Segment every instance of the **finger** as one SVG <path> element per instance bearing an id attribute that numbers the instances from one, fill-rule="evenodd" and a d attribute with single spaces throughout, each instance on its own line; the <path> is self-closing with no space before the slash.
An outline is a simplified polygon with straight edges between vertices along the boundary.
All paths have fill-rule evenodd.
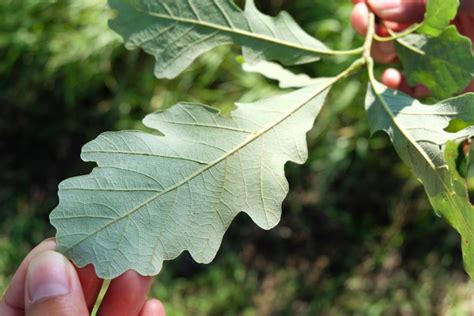
<path id="1" fill-rule="evenodd" d="M 352 18 L 352 24 L 354 28 L 359 34 L 364 35 L 367 33 L 369 16 L 369 10 L 366 4 L 364 3 L 359 3 L 355 5 L 353 10 L 351 20 Z"/>
<path id="2" fill-rule="evenodd" d="M 460 12 L 464 14 L 474 15 L 474 1 L 470 0 L 462 0 L 461 3 L 460 8 Z"/>
<path id="3" fill-rule="evenodd" d="M 461 34 L 462 34 L 470 38 L 474 45 L 474 15 L 459 14 L 456 18 L 455 18 L 453 22 L 456 26 Z"/>
<path id="4" fill-rule="evenodd" d="M 12 279 L 8 288 L 0 305 L 0 315 L 23 315 L 25 306 L 24 305 L 25 282 L 28 266 L 33 259 L 41 253 L 50 250 L 54 250 L 56 247 L 56 243 L 54 239 L 47 239 L 41 243 L 28 254 L 20 265 Z M 9 311 L 8 313 L 3 311 Z"/>
<path id="5" fill-rule="evenodd" d="M 414 93 L 414 89 L 408 85 L 408 84 L 404 76 L 397 70 L 393 68 L 388 68 L 383 74 L 381 78 L 382 83 L 386 85 L 388 87 L 395 90 L 399 90 L 403 92 L 408 95 L 413 95 Z"/>
<path id="6" fill-rule="evenodd" d="M 403 80 L 401 73 L 397 70 L 393 68 L 388 68 L 383 74 L 381 80 L 386 86 L 392 89 L 399 89 L 402 83 L 402 78 Z"/>
<path id="7" fill-rule="evenodd" d="M 416 85 L 413 90 L 413 97 L 418 98 L 422 98 L 430 96 L 431 94 L 430 90 L 425 86 L 423 85 Z"/>
<path id="8" fill-rule="evenodd" d="M 466 87 L 464 91 L 465 93 L 470 92 L 474 92 L 474 81 L 470 81 L 472 82 Z"/>
<path id="9" fill-rule="evenodd" d="M 410 23 L 419 22 L 423 20 L 426 7 L 426 0 L 367 0 L 367 2 L 372 11 L 381 19 L 403 23 Z"/>
<path id="10" fill-rule="evenodd" d="M 353 5 L 354 4 L 361 3 L 365 3 L 366 0 L 352 0 Z"/>
<path id="11" fill-rule="evenodd" d="M 413 24 L 407 23 L 402 23 L 390 21 L 383 21 L 383 25 L 387 28 L 395 32 L 399 32 L 404 30 L 411 26 Z"/>
<path id="12" fill-rule="evenodd" d="M 88 265 L 82 268 L 76 268 L 77 272 L 83 291 L 85 300 L 89 311 L 92 311 L 103 283 L 102 279 L 98 278 L 92 265 Z"/>
<path id="13" fill-rule="evenodd" d="M 74 266 L 62 255 L 54 251 L 49 250 L 37 255 L 30 263 L 26 275 L 24 299 L 25 301 L 25 315 L 30 316 L 42 316 L 46 315 L 51 316 L 70 315 L 85 316 L 89 314 L 83 294 L 81 285 Z"/>
<path id="14" fill-rule="evenodd" d="M 388 68 L 383 74 L 381 80 L 383 84 L 390 88 L 395 90 L 399 90 L 413 97 L 418 98 L 426 97 L 432 94 L 431 93 L 428 88 L 422 85 L 417 85 L 414 87 L 410 87 L 407 82 L 404 76 L 397 70 L 392 68 Z"/>
<path id="15" fill-rule="evenodd" d="M 113 280 L 110 285 L 99 309 L 98 315 L 102 315 L 106 316 L 110 315 L 121 316 L 138 315 L 144 304 L 149 290 L 151 286 L 152 278 L 150 277 L 144 277 L 133 271 L 128 271 L 119 277 Z"/>
<path id="16" fill-rule="evenodd" d="M 149 299 L 145 304 L 140 312 L 139 316 L 166 316 L 166 314 L 164 306 L 159 300 L 153 299 Z"/>
<path id="17" fill-rule="evenodd" d="M 393 42 L 375 42 L 372 46 L 371 54 L 375 61 L 379 63 L 390 63 L 394 62 L 397 58 L 395 47 Z"/>

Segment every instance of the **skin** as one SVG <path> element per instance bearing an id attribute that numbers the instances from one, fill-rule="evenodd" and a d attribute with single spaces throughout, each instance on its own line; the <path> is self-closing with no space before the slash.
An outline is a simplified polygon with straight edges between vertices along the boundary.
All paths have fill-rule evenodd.
<path id="1" fill-rule="evenodd" d="M 366 34 L 368 26 L 368 17 L 370 11 L 374 12 L 380 19 L 384 25 L 397 32 L 405 29 L 412 24 L 423 20 L 427 0 L 352 0 L 355 5 L 352 14 L 352 22 L 353 26 L 358 33 L 362 35 Z M 429 89 L 421 85 L 410 87 L 407 83 L 403 75 L 397 70 L 393 68 L 389 68 L 383 74 L 381 80 L 385 85 L 393 89 L 397 89 L 415 97 L 422 97 L 430 95 Z M 463 0 L 461 4 L 458 15 L 452 23 L 457 26 L 460 33 L 468 37 L 474 42 L 474 1 L 470 0 Z M 380 63 L 391 63 L 397 60 L 397 56 L 393 42 L 375 42 L 373 46 L 372 53 L 375 60 Z M 387 36 L 387 32 L 382 25 L 378 25 L 377 30 L 379 35 L 383 36 Z M 466 88 L 465 92 L 474 92 L 474 81 Z"/>
<path id="2" fill-rule="evenodd" d="M 7 316 L 37 315 L 41 316 L 72 315 L 76 316 L 89 315 L 93 308 L 103 282 L 96 274 L 92 266 L 87 266 L 83 268 L 77 268 L 62 255 L 55 251 L 56 243 L 54 239 L 46 239 L 29 253 L 20 265 L 0 303 L 0 315 Z M 155 299 L 146 300 L 152 281 L 151 277 L 144 277 L 133 271 L 128 271 L 112 281 L 98 311 L 98 315 L 110 315 L 165 316 L 165 309 L 161 302 Z M 64 273 L 68 286 L 67 292 L 59 294 L 45 291 L 40 298 L 32 288 L 43 286 L 53 279 L 57 277 L 58 273 Z M 65 268 L 58 270 L 58 264 Z"/>

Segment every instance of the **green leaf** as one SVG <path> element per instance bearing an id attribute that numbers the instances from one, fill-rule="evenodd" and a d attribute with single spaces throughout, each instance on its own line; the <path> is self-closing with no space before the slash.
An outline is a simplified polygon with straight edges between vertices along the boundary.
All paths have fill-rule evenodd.
<path id="1" fill-rule="evenodd" d="M 447 168 L 451 172 L 445 176 L 451 185 L 449 195 L 443 195 L 441 194 L 430 199 L 433 206 L 436 205 L 441 210 L 449 210 L 455 208 L 457 212 L 450 212 L 447 216 L 442 213 L 452 226 L 456 228 L 462 237 L 462 245 L 463 259 L 466 270 L 472 279 L 474 279 L 474 240 L 472 237 L 474 234 L 473 228 L 474 220 L 474 207 L 469 201 L 469 197 L 466 184 L 466 180 L 456 171 L 457 169 L 456 161 L 458 160 L 460 154 L 459 145 L 454 142 L 448 142 L 445 147 L 445 159 L 447 163 Z"/>
<path id="2" fill-rule="evenodd" d="M 161 136 L 137 131 L 128 131 L 104 134 L 83 147 L 82 160 L 97 162 L 98 167 L 89 175 L 69 179 L 61 183 L 59 189 L 60 203 L 50 216 L 51 223 L 57 228 L 58 248 L 79 266 L 92 264 L 101 278 L 113 278 L 132 268 L 143 275 L 154 275 L 160 271 L 163 261 L 173 259 L 186 249 L 197 262 L 208 263 L 214 258 L 227 228 L 238 213 L 245 212 L 262 228 L 269 229 L 278 224 L 281 214 L 281 204 L 288 191 L 288 184 L 284 175 L 284 165 L 288 160 L 301 164 L 307 159 L 306 133 L 312 128 L 314 120 L 321 108 L 329 89 L 337 79 L 335 78 L 291 93 L 250 104 L 239 104 L 229 117 L 223 117 L 214 109 L 201 105 L 181 103 L 168 110 L 148 115 L 144 121 L 145 125 L 165 135 Z"/>
<path id="3" fill-rule="evenodd" d="M 459 0 L 428 0 L 426 12 L 424 21 L 419 31 L 427 35 L 435 37 L 440 35 L 446 28 L 452 20 L 456 17 L 459 4 Z"/>
<path id="4" fill-rule="evenodd" d="M 295 88 L 299 88 L 308 86 L 319 83 L 327 79 L 325 78 L 312 78 L 305 74 L 296 74 L 276 63 L 263 60 L 255 64 L 245 63 L 242 66 L 244 71 L 248 72 L 257 73 L 269 79 L 275 80 L 279 82 L 279 87 L 282 89 Z"/>
<path id="5" fill-rule="evenodd" d="M 454 26 L 450 26 L 442 34 L 437 37 L 431 37 L 420 34 L 412 34 L 398 40 L 396 46 L 397 52 L 404 67 L 409 85 L 422 84 L 428 87 L 436 98 L 443 99 L 461 91 L 472 81 L 474 70 L 474 60 L 472 52 L 471 43 L 469 39 L 460 35 Z"/>
<path id="6" fill-rule="evenodd" d="M 444 130 L 449 124 L 452 119 L 460 119 L 464 121 L 472 121 L 474 117 L 474 94 L 468 94 L 432 105 L 425 105 L 400 92 L 389 89 L 381 84 L 377 83 L 369 88 L 366 101 L 366 108 L 372 132 L 383 131 L 389 135 L 398 154 L 423 184 L 433 207 L 437 214 L 442 216 L 458 231 L 462 238 L 463 255 L 467 272 L 474 278 L 474 209 L 468 198 L 465 181 L 456 171 L 457 146 L 460 142 L 474 135 L 474 127 L 468 127 L 456 133 L 449 133 Z"/>
<path id="7" fill-rule="evenodd" d="M 277 60 L 285 64 L 296 64 L 310 62 L 318 60 L 320 54 L 332 53 L 324 44 L 304 32 L 288 14 L 283 13 L 274 19 L 259 13 L 252 1 L 247 1 L 245 13 L 236 6 L 232 0 L 109 0 L 110 7 L 116 10 L 118 14 L 116 18 L 110 21 L 110 27 L 123 37 L 127 48 L 132 49 L 139 47 L 156 57 L 155 75 L 159 78 L 174 78 L 190 65 L 200 55 L 219 45 L 234 43 L 244 47 L 244 54 L 249 61 L 256 62 L 263 59 L 270 59 Z"/>
<path id="8" fill-rule="evenodd" d="M 252 33 L 257 34 L 261 34 L 266 37 L 275 39 L 282 43 L 292 43 L 300 48 L 296 48 L 290 47 L 286 44 L 279 47 L 260 40 L 256 41 L 251 45 L 247 45 L 242 42 L 244 56 L 247 62 L 254 63 L 264 60 L 276 60 L 281 62 L 286 65 L 290 65 L 307 63 L 319 60 L 314 54 L 310 54 L 301 48 L 312 49 L 324 53 L 330 53 L 330 50 L 321 42 L 306 33 L 287 12 L 282 12 L 275 18 L 265 15 L 259 12 L 255 5 L 254 0 L 246 0 L 245 15 L 247 19 Z"/>

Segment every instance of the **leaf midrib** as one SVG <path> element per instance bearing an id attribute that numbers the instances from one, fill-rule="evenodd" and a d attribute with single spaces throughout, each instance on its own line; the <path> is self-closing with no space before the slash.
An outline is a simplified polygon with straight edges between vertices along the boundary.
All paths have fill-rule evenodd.
<path id="1" fill-rule="evenodd" d="M 195 172 L 167 189 L 160 192 L 154 195 L 140 204 L 119 217 L 101 227 L 95 231 L 89 234 L 64 250 L 64 253 L 66 253 L 79 244 L 110 226 L 128 217 L 143 207 L 164 195 L 175 190 L 218 164 L 228 158 L 242 149 L 277 126 L 297 112 L 310 101 L 318 96 L 333 85 L 341 77 L 337 77 L 332 79 L 323 87 L 306 99 L 297 105 L 290 111 L 281 118 L 270 124 L 257 133 L 250 134 L 246 140 L 224 155 Z"/>
<path id="2" fill-rule="evenodd" d="M 317 54 L 335 54 L 336 52 L 330 49 L 326 49 L 326 50 L 309 47 L 286 41 L 260 34 L 247 31 L 240 29 L 222 26 L 222 25 L 207 22 L 197 19 L 192 19 L 152 12 L 147 11 L 136 8 L 136 10 L 147 15 L 158 18 L 173 21 L 180 23 L 184 23 L 193 25 L 197 25 L 203 27 L 217 30 L 228 33 L 260 40 L 270 42 L 278 45 L 285 46 L 291 48 L 309 52 Z"/>
<path id="3" fill-rule="evenodd" d="M 426 153 L 420 146 L 416 140 L 412 138 L 409 134 L 405 133 L 404 129 L 400 126 L 396 117 L 386 102 L 384 97 L 382 95 L 378 90 L 376 86 L 372 83 L 371 84 L 372 88 L 376 96 L 376 97 L 382 105 L 382 107 L 389 117 L 392 122 L 401 133 L 416 149 L 425 159 L 431 168 L 435 171 L 436 167 L 429 158 Z"/>
<path id="4" fill-rule="evenodd" d="M 449 190 L 446 184 L 443 180 L 440 174 L 437 170 L 437 168 L 429 158 L 424 150 L 420 146 L 417 141 L 410 136 L 405 133 L 403 128 L 399 125 L 397 120 L 387 103 L 381 93 L 379 93 L 376 86 L 371 82 L 372 88 L 377 98 L 380 102 L 393 123 L 399 130 L 408 140 L 420 153 L 436 175 L 436 176 L 444 189 L 449 200 L 451 205 L 458 205 L 455 199 L 453 199 L 453 195 L 458 195 L 455 191 Z M 464 223 L 469 223 L 463 211 L 460 211 L 461 215 L 464 219 Z M 474 234 L 472 230 L 471 226 L 467 225 L 466 226 L 471 236 Z"/>

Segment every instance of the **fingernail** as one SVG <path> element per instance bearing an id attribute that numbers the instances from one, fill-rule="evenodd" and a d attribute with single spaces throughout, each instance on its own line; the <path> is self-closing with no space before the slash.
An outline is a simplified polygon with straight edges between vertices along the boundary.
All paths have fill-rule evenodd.
<path id="1" fill-rule="evenodd" d="M 29 265 L 26 280 L 27 292 L 29 296 L 29 300 L 34 303 L 43 299 L 64 295 L 70 293 L 70 281 L 69 270 L 65 258 L 57 252 L 51 251 L 46 251 L 33 260 Z"/>
<path id="2" fill-rule="evenodd" d="M 56 248 L 56 239 L 55 237 L 52 237 L 48 238 L 42 241 L 41 244 L 52 244 L 53 246 L 53 243 L 55 247 L 53 248 Z"/>
<path id="3" fill-rule="evenodd" d="M 54 237 L 50 237 L 45 239 L 40 243 L 56 242 L 56 238 Z"/>

